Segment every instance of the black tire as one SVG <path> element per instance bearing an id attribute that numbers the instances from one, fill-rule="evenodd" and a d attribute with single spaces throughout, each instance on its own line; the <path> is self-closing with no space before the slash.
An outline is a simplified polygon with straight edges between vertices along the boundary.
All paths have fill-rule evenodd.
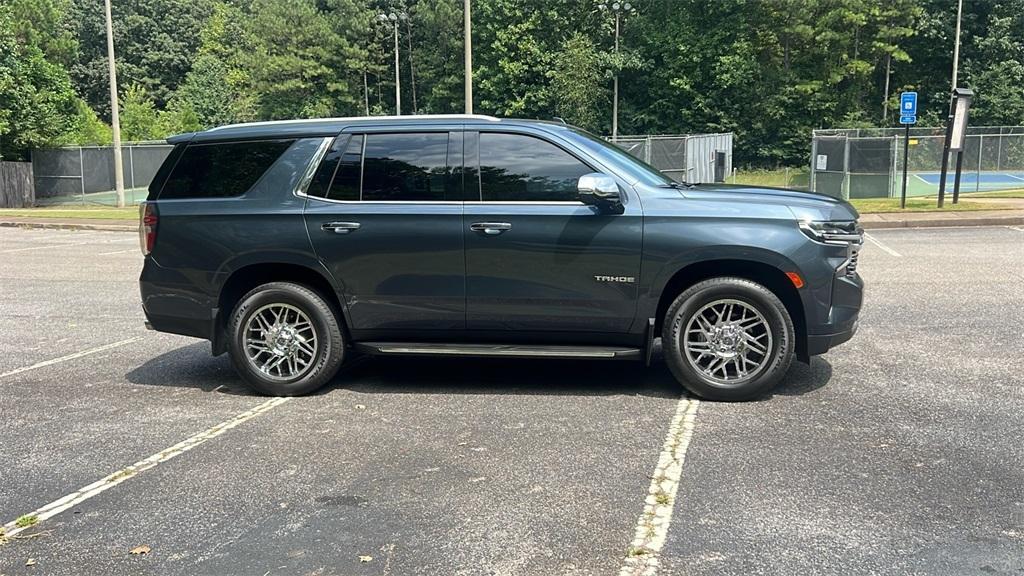
<path id="1" fill-rule="evenodd" d="M 702 281 L 682 292 L 669 307 L 663 322 L 662 337 L 664 356 L 672 374 L 689 391 L 701 398 L 722 401 L 738 401 L 756 398 L 770 391 L 785 374 L 792 361 L 795 345 L 795 329 L 791 318 L 784 305 L 774 293 L 756 282 L 736 277 L 721 277 Z M 771 346 L 765 355 L 759 358 L 761 365 L 745 377 L 737 373 L 734 384 L 718 381 L 699 370 L 687 357 L 683 345 L 684 333 L 692 318 L 710 304 L 724 300 L 734 300 L 746 304 L 761 315 L 767 328 L 761 327 L 764 332 L 770 331 Z M 727 373 L 721 378 L 727 379 Z"/>
<path id="2" fill-rule="evenodd" d="M 344 360 L 345 346 L 338 318 L 333 309 L 321 295 L 306 286 L 287 282 L 272 282 L 257 287 L 240 299 L 230 318 L 227 334 L 229 340 L 228 349 L 234 368 L 250 388 L 259 393 L 272 396 L 296 396 L 313 392 L 326 384 L 334 377 Z M 308 318 L 316 337 L 317 344 L 311 362 L 293 377 L 287 375 L 275 378 L 260 371 L 249 358 L 245 350 L 245 328 L 248 324 L 251 316 L 265 306 L 280 304 L 296 308 Z"/>

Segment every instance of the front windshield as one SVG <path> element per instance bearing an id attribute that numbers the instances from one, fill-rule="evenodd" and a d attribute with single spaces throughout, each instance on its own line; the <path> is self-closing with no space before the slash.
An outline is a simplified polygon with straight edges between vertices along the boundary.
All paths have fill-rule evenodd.
<path id="1" fill-rule="evenodd" d="M 610 155 L 615 165 L 644 184 L 655 186 L 665 186 L 672 185 L 674 181 L 660 172 L 655 168 L 633 156 L 618 146 L 578 128 L 569 128 L 570 133 L 578 137 L 574 140 L 589 151 L 598 156 Z"/>

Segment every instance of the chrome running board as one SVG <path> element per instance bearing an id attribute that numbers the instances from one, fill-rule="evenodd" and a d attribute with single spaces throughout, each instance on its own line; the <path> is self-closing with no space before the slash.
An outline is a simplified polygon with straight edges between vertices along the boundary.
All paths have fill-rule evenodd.
<path id="1" fill-rule="evenodd" d="M 511 345 L 465 344 L 414 343 L 372 342 L 354 343 L 356 348 L 369 354 L 380 355 L 464 356 L 475 357 L 513 357 L 536 358 L 592 359 L 639 359 L 643 357 L 640 349 L 623 347 L 546 345 Z"/>

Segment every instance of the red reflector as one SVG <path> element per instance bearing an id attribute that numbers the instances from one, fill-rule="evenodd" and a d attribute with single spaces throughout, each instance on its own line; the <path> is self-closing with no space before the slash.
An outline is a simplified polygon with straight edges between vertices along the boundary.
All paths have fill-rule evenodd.
<path id="1" fill-rule="evenodd" d="M 805 283 L 799 274 L 795 272 L 786 272 L 787 277 L 790 279 L 794 286 L 798 289 L 804 287 Z"/>

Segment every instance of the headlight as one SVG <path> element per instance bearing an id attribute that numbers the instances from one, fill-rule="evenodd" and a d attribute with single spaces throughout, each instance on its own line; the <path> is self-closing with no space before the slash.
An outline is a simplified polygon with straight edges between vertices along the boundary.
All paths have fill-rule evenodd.
<path id="1" fill-rule="evenodd" d="M 837 276 L 843 276 L 852 277 L 856 274 L 859 252 L 863 242 L 863 229 L 859 227 L 856 221 L 823 221 L 803 220 L 798 223 L 801 231 L 812 240 L 831 245 L 846 247 L 846 259 L 836 269 Z"/>
<path id="2" fill-rule="evenodd" d="M 839 245 L 854 244 L 859 244 L 863 242 L 862 230 L 855 221 L 823 221 L 801 220 L 799 226 L 802 232 L 813 240 L 820 242 Z"/>

